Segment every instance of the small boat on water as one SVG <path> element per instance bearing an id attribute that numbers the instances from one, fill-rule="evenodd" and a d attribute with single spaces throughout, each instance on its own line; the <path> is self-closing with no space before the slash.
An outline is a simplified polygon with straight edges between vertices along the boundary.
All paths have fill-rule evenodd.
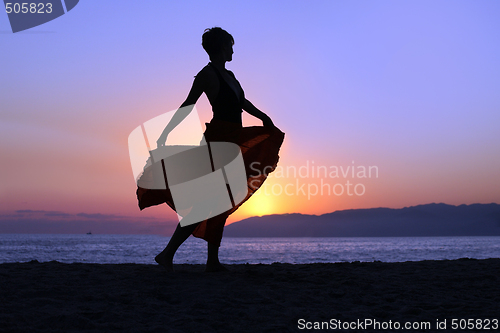
<path id="1" fill-rule="evenodd" d="M 89 235 L 92 235 L 92 233 L 90 231 L 85 234 Z"/>

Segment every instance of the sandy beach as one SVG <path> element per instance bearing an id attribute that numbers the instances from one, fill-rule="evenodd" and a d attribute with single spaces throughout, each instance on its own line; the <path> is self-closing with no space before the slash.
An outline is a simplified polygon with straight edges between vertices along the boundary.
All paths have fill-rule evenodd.
<path id="1" fill-rule="evenodd" d="M 350 327 L 346 331 L 376 330 L 390 332 L 398 325 L 403 329 L 407 323 L 421 327 L 410 331 L 434 332 L 446 319 L 446 331 L 454 331 L 452 325 L 467 325 L 466 319 L 481 319 L 482 326 L 488 325 L 491 332 L 500 317 L 500 259 L 472 260 L 473 259 L 388 263 L 383 262 L 296 265 L 288 264 L 256 265 L 228 265 L 230 272 L 205 274 L 203 265 L 176 265 L 176 273 L 167 273 L 158 265 L 114 264 L 64 264 L 57 262 L 0 264 L 0 332 L 109 332 L 301 332 L 320 327 L 331 330 Z M 465 331 L 483 331 L 474 320 L 474 328 Z"/>

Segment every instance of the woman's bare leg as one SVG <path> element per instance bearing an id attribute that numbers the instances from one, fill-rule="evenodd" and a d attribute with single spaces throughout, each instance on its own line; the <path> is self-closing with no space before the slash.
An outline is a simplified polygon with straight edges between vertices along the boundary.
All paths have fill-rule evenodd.
<path id="1" fill-rule="evenodd" d="M 209 241 L 208 246 L 208 255 L 206 267 L 206 272 L 210 272 L 227 271 L 227 267 L 226 269 L 219 261 L 218 253 L 219 251 L 219 244 L 211 243 Z"/>
<path id="2" fill-rule="evenodd" d="M 155 261 L 162 266 L 168 271 L 173 271 L 173 258 L 177 250 L 182 243 L 189 237 L 196 227 L 197 227 L 198 223 L 189 225 L 181 228 L 180 223 L 177 226 L 175 231 L 165 249 L 159 254 L 155 257 Z"/>
<path id="3" fill-rule="evenodd" d="M 223 228 L 225 224 L 226 220 L 229 215 L 227 213 L 220 214 L 209 219 L 208 222 L 214 223 L 212 224 L 219 227 L 214 230 L 216 233 L 220 233 L 220 235 L 214 234 L 212 238 L 217 241 L 208 242 L 208 252 L 206 268 L 206 272 L 211 272 L 228 271 L 219 261 L 219 253 L 220 241 L 222 238 L 223 232 Z"/>

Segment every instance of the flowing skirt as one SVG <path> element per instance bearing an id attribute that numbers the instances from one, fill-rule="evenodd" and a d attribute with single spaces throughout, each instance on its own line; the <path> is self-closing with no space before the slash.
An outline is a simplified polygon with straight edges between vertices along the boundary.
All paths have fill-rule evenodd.
<path id="1" fill-rule="evenodd" d="M 223 230 L 227 217 L 235 211 L 259 189 L 266 179 L 268 174 L 276 168 L 279 158 L 279 151 L 284 139 L 284 133 L 277 128 L 259 126 L 247 127 L 242 127 L 238 124 L 219 120 L 212 119 L 211 123 L 206 123 L 207 128 L 204 134 L 206 142 L 217 141 L 230 142 L 238 145 L 241 151 L 247 177 L 248 190 L 244 199 L 229 210 L 223 213 L 205 220 L 199 223 L 193 232 L 193 236 L 205 239 L 207 242 L 219 245 L 223 234 Z M 175 211 L 174 203 L 169 189 L 146 189 L 138 186 L 137 195 L 140 209 L 164 203 L 166 203 Z M 148 177 L 146 168 L 142 177 Z"/>

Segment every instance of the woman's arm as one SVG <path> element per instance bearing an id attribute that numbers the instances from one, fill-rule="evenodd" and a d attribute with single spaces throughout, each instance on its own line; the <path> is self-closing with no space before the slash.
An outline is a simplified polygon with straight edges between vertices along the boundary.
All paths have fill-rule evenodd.
<path id="1" fill-rule="evenodd" d="M 204 91 L 205 83 L 204 77 L 201 75 L 197 75 L 194 81 L 190 91 L 185 101 L 181 105 L 165 128 L 157 141 L 157 147 L 164 146 L 167 138 L 168 134 L 190 114 L 194 107 L 194 105 Z"/>
<path id="2" fill-rule="evenodd" d="M 264 126 L 267 126 L 274 127 L 274 125 L 270 117 L 255 107 L 249 100 L 245 99 L 242 106 L 243 110 L 261 120 L 262 120 Z"/>

